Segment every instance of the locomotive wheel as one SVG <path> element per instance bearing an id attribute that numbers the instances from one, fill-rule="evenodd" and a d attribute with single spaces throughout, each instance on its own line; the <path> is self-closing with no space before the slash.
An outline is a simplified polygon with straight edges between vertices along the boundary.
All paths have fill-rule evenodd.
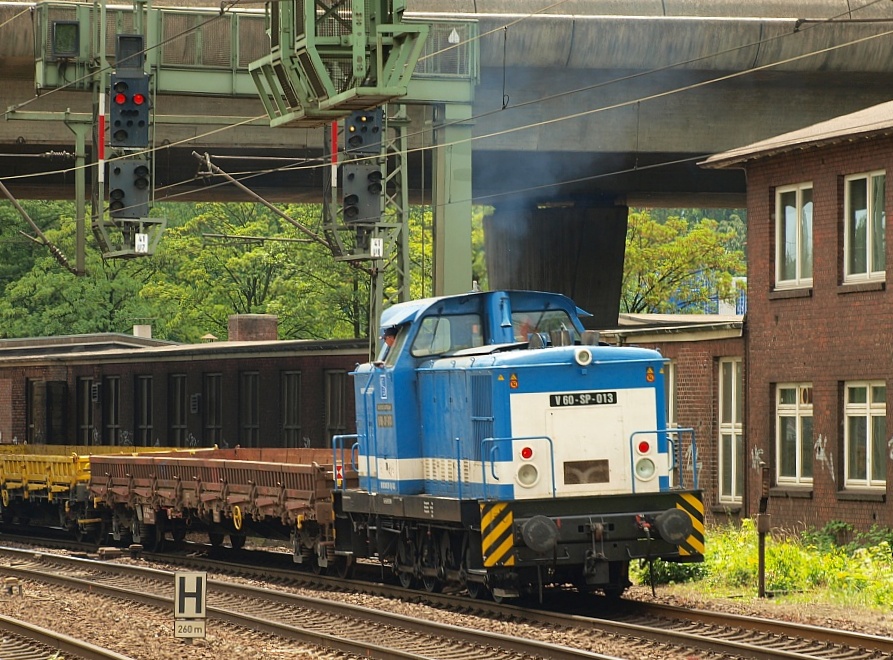
<path id="1" fill-rule="evenodd" d="M 422 584 L 425 590 L 430 593 L 439 593 L 442 591 L 443 585 L 442 581 L 437 578 L 433 576 L 422 576 Z"/>
<path id="2" fill-rule="evenodd" d="M 395 568 L 399 582 L 402 587 L 407 589 L 414 588 L 415 584 L 415 577 L 410 570 L 400 570 L 403 569 L 411 569 L 415 564 L 415 558 L 412 551 L 413 547 L 412 543 L 407 543 L 401 535 L 398 539 L 396 557 Z"/>
<path id="3" fill-rule="evenodd" d="M 398 574 L 398 578 L 400 585 L 404 588 L 409 589 L 414 588 L 415 583 L 415 579 L 411 572 L 405 571 L 399 571 Z"/>
<path id="4" fill-rule="evenodd" d="M 483 582 L 472 582 L 470 581 L 465 584 L 469 597 L 473 599 L 484 599 L 489 595 L 489 591 Z"/>

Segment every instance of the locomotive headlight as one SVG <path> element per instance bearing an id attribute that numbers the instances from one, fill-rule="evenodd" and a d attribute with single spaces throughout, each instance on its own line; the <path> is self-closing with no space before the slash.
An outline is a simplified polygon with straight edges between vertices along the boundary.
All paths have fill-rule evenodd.
<path id="1" fill-rule="evenodd" d="M 638 479 L 647 480 L 653 477 L 656 471 L 654 462 L 649 458 L 641 458 L 636 462 L 635 469 L 636 476 Z"/>
<path id="2" fill-rule="evenodd" d="M 588 366 L 592 361 L 592 354 L 589 349 L 584 347 L 580 347 L 575 350 L 575 360 L 579 366 Z"/>
<path id="3" fill-rule="evenodd" d="M 526 487 L 531 487 L 537 483 L 539 475 L 537 467 L 529 462 L 520 466 L 517 471 L 517 480 L 520 485 Z"/>

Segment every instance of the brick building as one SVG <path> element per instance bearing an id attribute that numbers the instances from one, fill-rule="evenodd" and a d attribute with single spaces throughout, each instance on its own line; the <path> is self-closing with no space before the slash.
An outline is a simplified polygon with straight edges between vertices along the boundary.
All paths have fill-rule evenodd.
<path id="1" fill-rule="evenodd" d="M 760 498 L 760 462 L 769 467 L 770 482 L 768 508 L 774 526 L 790 528 L 819 527 L 830 521 L 844 521 L 860 529 L 893 525 L 893 509 L 887 505 L 887 491 L 892 473 L 890 455 L 893 444 L 886 429 L 887 379 L 893 377 L 893 297 L 886 292 L 886 273 L 893 261 L 886 235 L 886 209 L 892 202 L 885 185 L 885 171 L 893 169 L 893 103 L 887 103 L 714 156 L 701 165 L 712 168 L 744 168 L 747 179 L 748 237 L 748 308 L 746 321 L 745 452 L 747 471 L 742 506 L 744 515 L 756 514 Z"/>

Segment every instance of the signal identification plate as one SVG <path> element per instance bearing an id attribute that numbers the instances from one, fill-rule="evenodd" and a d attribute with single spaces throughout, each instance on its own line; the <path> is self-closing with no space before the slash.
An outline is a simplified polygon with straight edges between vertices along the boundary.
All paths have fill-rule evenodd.
<path id="1" fill-rule="evenodd" d="M 601 392 L 580 392 L 557 394 L 549 394 L 550 407 L 584 406 L 591 405 L 603 405 L 616 404 L 618 401 L 617 391 L 605 391 Z"/>

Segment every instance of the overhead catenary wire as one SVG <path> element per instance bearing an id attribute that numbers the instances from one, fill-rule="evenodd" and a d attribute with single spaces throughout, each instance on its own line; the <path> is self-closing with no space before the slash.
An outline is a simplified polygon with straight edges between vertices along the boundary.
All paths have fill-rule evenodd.
<path id="1" fill-rule="evenodd" d="M 720 76 L 684 86 L 610 105 L 509 128 L 448 143 L 411 149 L 406 153 L 412 153 L 478 141 L 586 116 L 660 98 L 780 66 L 784 64 L 855 45 L 893 34 L 892 30 L 820 49 L 749 69 Z M 737 50 L 791 36 L 793 32 L 733 47 L 688 60 L 583 87 L 511 105 L 474 116 L 473 120 L 494 114 L 597 88 L 635 78 L 678 67 Z M 138 153 L 149 153 L 195 141 L 213 134 L 233 129 L 251 122 L 266 119 L 266 114 L 248 119 L 169 144 L 158 146 Z M 327 162 L 316 165 L 287 166 L 266 170 L 231 173 L 232 176 L 254 177 L 274 172 L 283 172 L 328 167 Z M 557 181 L 546 185 L 501 192 L 489 195 L 485 199 L 491 199 L 540 189 L 565 185 L 571 181 Z M 75 171 L 76 167 L 33 174 L 7 177 L 3 180 L 44 176 Z M 624 169 L 613 172 L 606 172 L 579 178 L 572 181 L 585 181 L 625 173 L 630 170 Z M 677 163 L 705 158 L 711 154 L 702 154 L 692 158 L 652 164 L 648 169 Z M 533 17 L 564 2 L 557 2 L 534 13 L 521 17 L 509 25 L 515 24 L 526 17 Z M 806 29 L 816 29 L 822 25 L 834 22 L 839 16 L 810 24 Z M 203 23 L 161 42 L 166 43 L 201 27 Z M 193 182 L 194 178 L 167 185 L 166 189 Z M 885 0 L 875 0 L 859 8 L 864 9 Z M 839 15 L 851 15 L 851 11 Z M 424 128 L 420 133 L 431 131 Z M 475 197 L 477 201 L 483 198 Z M 799 29 L 800 34 L 805 30 Z M 452 45 L 446 48 L 457 47 Z"/>

